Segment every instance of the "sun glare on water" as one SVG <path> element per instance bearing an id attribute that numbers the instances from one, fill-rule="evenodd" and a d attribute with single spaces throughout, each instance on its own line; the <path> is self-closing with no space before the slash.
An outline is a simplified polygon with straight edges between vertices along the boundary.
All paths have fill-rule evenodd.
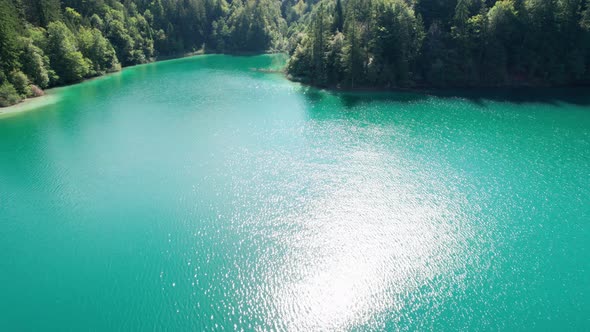
<path id="1" fill-rule="evenodd" d="M 443 277 L 463 264 L 461 252 L 469 230 L 460 217 L 462 200 L 445 197 L 440 193 L 449 192 L 454 188 L 435 188 L 440 182 L 430 175 L 416 175 L 390 167 L 375 153 L 358 153 L 353 155 L 345 170 L 318 175 L 335 181 L 325 185 L 323 199 L 310 202 L 303 213 L 290 220 L 301 228 L 294 234 L 282 234 L 287 253 L 279 266 L 275 265 L 267 282 L 272 290 L 265 302 L 268 324 L 292 331 L 308 331 L 345 330 L 360 326 L 382 329 L 380 315 L 403 315 L 409 297 L 421 287 L 429 287 L 433 279 Z M 356 172 L 369 167 L 373 172 Z M 346 185 L 341 183 L 344 174 Z"/>

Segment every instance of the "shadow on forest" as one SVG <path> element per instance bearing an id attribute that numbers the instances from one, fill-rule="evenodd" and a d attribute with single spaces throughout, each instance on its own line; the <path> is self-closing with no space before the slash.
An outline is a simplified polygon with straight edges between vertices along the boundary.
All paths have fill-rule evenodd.
<path id="1" fill-rule="evenodd" d="M 455 89 L 412 91 L 337 91 L 321 90 L 311 87 L 303 87 L 303 94 L 311 103 L 316 103 L 329 96 L 334 96 L 340 99 L 345 108 L 353 108 L 360 105 L 376 102 L 413 103 L 433 98 L 446 99 L 459 99 L 466 100 L 482 107 L 486 107 L 486 102 L 502 102 L 518 104 L 545 104 L 559 106 L 564 103 L 582 106 L 590 106 L 590 87 L 554 88 L 513 88 L 467 89 Z"/>

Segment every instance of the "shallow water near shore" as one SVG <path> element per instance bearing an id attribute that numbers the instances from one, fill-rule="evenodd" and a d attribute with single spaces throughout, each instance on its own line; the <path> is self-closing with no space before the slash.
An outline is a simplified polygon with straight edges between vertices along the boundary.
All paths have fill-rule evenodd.
<path id="1" fill-rule="evenodd" d="M 590 89 L 509 90 L 486 93 L 474 90 L 429 94 L 411 93 L 336 93 L 309 88 L 286 80 L 281 74 L 265 72 L 282 68 L 285 58 L 280 55 L 245 57 L 209 55 L 138 66 L 113 75 L 57 90 L 54 101 L 36 110 L 0 118 L 0 331 L 153 330 L 288 330 L 292 331 L 437 330 L 590 330 Z"/>

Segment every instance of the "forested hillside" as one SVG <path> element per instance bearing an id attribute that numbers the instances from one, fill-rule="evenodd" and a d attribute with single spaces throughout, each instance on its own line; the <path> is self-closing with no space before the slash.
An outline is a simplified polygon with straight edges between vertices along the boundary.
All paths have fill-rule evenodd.
<path id="1" fill-rule="evenodd" d="M 151 61 L 160 56 L 174 56 L 196 51 L 230 53 L 288 52 L 292 55 L 287 70 L 290 77 L 314 85 L 346 88 L 371 87 L 547 85 L 584 84 L 590 81 L 590 0 L 259 0 L 0 0 L 0 106 L 12 105 L 25 97 L 41 94 L 43 88 L 77 82 L 87 78 L 118 70 L 122 67 Z"/>
<path id="2" fill-rule="evenodd" d="M 157 56 L 180 55 L 189 52 L 200 51 L 234 53 L 259 53 L 286 49 L 287 24 L 282 11 L 291 12 L 289 1 L 267 0 L 56 0 L 0 0 L 0 107 L 16 103 L 25 97 L 41 93 L 39 89 L 76 82 L 91 77 L 118 70 L 123 66 L 145 63 L 154 60 Z"/>
<path id="3" fill-rule="evenodd" d="M 360 87 L 471 86 L 537 85 L 559 85 L 588 83 L 590 76 L 590 13 L 589 2 L 585 0 L 328 0 L 322 0 L 315 8 L 290 61 L 288 71 L 294 78 L 320 86 Z"/>

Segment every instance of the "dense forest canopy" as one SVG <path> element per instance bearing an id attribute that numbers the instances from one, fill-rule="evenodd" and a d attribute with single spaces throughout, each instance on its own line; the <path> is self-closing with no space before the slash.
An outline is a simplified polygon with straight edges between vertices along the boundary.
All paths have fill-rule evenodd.
<path id="1" fill-rule="evenodd" d="M 0 107 L 14 104 L 24 97 L 34 95 L 43 88 L 77 82 L 87 78 L 118 70 L 122 67 L 149 62 L 160 56 L 177 55 L 198 51 L 237 53 L 241 52 L 256 53 L 285 50 L 288 27 L 283 10 L 290 12 L 291 8 L 288 3 L 275 0 L 66 0 L 0 0 Z"/>
<path id="2" fill-rule="evenodd" d="M 117 70 L 124 66 L 150 62 L 159 56 L 176 55 L 197 51 L 231 53 L 288 52 L 292 55 L 287 70 L 290 77 L 318 86 L 353 87 L 476 86 L 511 85 L 556 85 L 589 83 L 590 79 L 590 0 L 0 0 L 0 106 L 12 105 L 25 97 L 42 93 L 42 88 L 71 83 Z"/>
<path id="3" fill-rule="evenodd" d="M 316 7 L 290 61 L 288 72 L 294 77 L 308 83 L 323 86 L 362 87 L 467 86 L 528 85 L 558 85 L 588 83 L 590 76 L 589 2 L 584 0 L 350 0 L 322 0 Z"/>

